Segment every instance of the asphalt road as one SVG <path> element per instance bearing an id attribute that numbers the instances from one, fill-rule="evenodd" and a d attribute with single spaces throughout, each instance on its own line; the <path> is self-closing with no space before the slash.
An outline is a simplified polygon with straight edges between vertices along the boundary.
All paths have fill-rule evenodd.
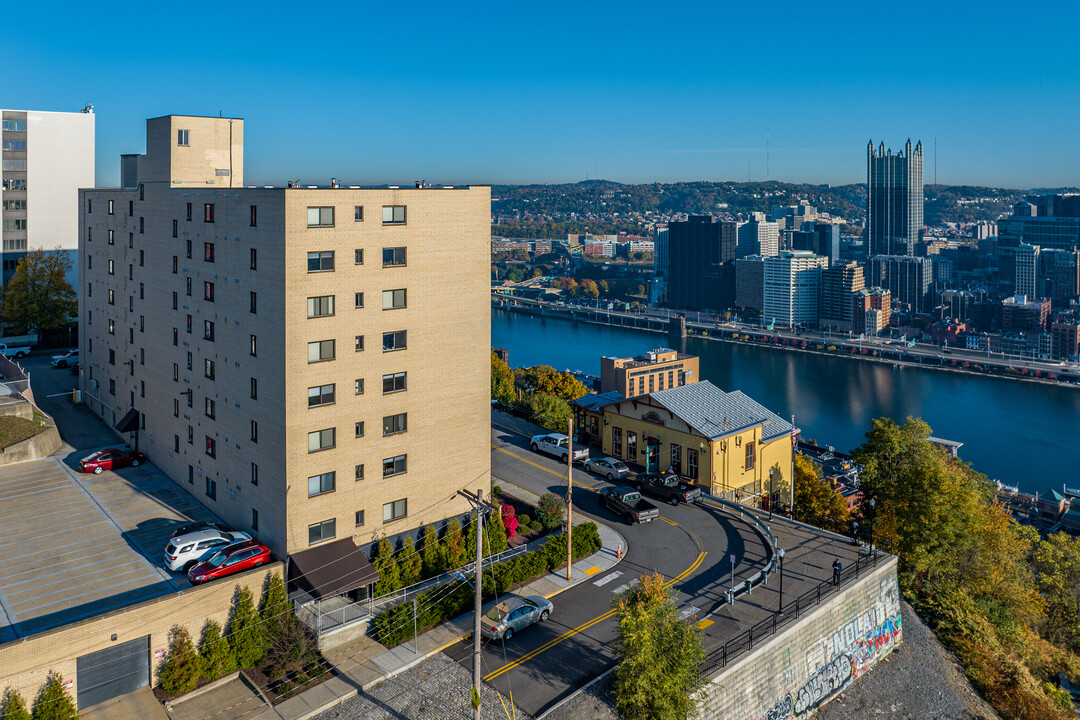
<path id="1" fill-rule="evenodd" d="M 555 610 L 547 622 L 532 627 L 514 636 L 510 642 L 497 641 L 486 644 L 483 668 L 486 681 L 508 696 L 512 693 L 516 705 L 534 716 L 616 663 L 611 644 L 617 632 L 612 609 L 613 598 L 641 575 L 657 571 L 666 577 L 677 592 L 679 606 L 690 615 L 699 617 L 707 635 L 726 629 L 722 603 L 730 572 L 729 555 L 736 555 L 736 575 L 750 574 L 765 563 L 766 553 L 760 538 L 747 523 L 709 506 L 660 504 L 662 519 L 643 525 L 628 526 L 600 507 L 594 489 L 610 484 L 576 467 L 575 472 L 574 512 L 614 526 L 627 540 L 623 561 L 615 568 L 552 598 Z M 510 483 L 539 494 L 550 492 L 565 493 L 565 467 L 552 458 L 530 451 L 526 439 L 494 428 L 492 434 L 492 475 L 498 485 Z M 471 642 L 449 648 L 446 653 L 471 669 Z"/>

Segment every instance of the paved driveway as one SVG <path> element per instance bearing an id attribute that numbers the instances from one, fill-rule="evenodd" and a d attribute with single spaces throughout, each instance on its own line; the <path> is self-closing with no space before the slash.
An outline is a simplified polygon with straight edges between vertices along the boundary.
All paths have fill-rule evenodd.
<path id="1" fill-rule="evenodd" d="M 66 369 L 53 368 L 50 364 L 51 355 L 62 353 L 58 350 L 46 355 L 34 355 L 19 362 L 29 374 L 35 401 L 42 410 L 54 418 L 62 439 L 72 448 L 94 448 L 116 443 L 119 437 L 105 423 L 82 404 L 76 406 L 71 399 L 71 391 L 78 386 L 78 377 Z"/>

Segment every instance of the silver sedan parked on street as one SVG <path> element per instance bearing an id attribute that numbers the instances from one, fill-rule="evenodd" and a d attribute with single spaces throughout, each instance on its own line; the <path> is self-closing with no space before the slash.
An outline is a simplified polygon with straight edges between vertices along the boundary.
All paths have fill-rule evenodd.
<path id="1" fill-rule="evenodd" d="M 521 597 L 511 596 L 487 610 L 481 620 L 481 634 L 491 639 L 509 639 L 517 632 L 537 622 L 544 622 L 553 610 L 552 602 L 542 597 L 536 596 Z"/>

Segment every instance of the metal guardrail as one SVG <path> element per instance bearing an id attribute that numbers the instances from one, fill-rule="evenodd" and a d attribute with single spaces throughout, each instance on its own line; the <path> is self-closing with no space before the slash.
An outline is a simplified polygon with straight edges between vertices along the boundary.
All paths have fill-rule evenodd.
<path id="1" fill-rule="evenodd" d="M 798 620 L 803 612 L 820 604 L 823 597 L 827 599 L 829 592 L 838 593 L 844 585 L 856 579 L 869 568 L 874 568 L 885 554 L 875 550 L 870 556 L 857 558 L 855 563 L 839 573 L 839 577 L 821 581 L 818 585 L 800 595 L 783 607 L 781 611 L 753 625 L 742 633 L 707 652 L 705 661 L 701 666 L 701 674 L 706 677 L 716 670 L 726 667 L 728 663 L 753 649 L 754 645 Z"/>
<path id="2" fill-rule="evenodd" d="M 741 518 L 748 518 L 753 524 L 755 530 L 762 539 L 768 558 L 765 566 L 751 575 L 733 583 L 726 593 L 728 605 L 733 603 L 735 599 L 744 594 L 750 593 L 755 588 L 767 580 L 769 575 L 777 570 L 777 556 L 776 551 L 777 541 L 769 526 L 744 506 L 709 494 L 703 494 L 703 498 L 707 499 L 722 507 L 739 514 Z"/>

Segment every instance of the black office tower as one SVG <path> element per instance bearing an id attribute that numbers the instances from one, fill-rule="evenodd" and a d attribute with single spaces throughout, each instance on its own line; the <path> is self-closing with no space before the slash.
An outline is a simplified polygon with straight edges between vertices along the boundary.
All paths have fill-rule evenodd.
<path id="1" fill-rule="evenodd" d="M 867 149 L 868 214 L 867 227 L 867 251 L 869 258 L 880 255 L 909 256 L 924 254 L 918 252 L 923 222 L 924 197 L 923 188 L 923 150 L 921 142 L 913 149 L 909 138 L 903 152 L 895 155 L 882 144 L 876 151 L 871 140 Z"/>
<path id="2" fill-rule="evenodd" d="M 691 310 L 722 310 L 734 305 L 734 262 L 737 238 L 737 227 L 734 222 L 720 221 L 710 216 L 691 216 L 687 221 L 668 223 L 669 276 L 668 298 L 670 307 Z"/>

